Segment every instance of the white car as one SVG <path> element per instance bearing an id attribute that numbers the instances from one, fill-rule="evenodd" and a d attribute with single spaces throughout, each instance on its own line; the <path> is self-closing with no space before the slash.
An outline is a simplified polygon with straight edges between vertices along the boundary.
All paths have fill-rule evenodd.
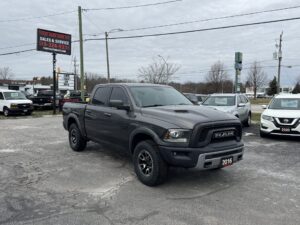
<path id="1" fill-rule="evenodd" d="M 261 116 L 260 135 L 261 137 L 265 137 L 269 135 L 288 136 L 300 136 L 300 94 L 280 94 L 273 98 L 268 106 L 263 106 L 265 109 Z"/>
<path id="2" fill-rule="evenodd" d="M 243 94 L 233 94 L 227 93 L 229 94 L 212 94 L 207 97 L 201 105 L 204 106 L 213 108 L 233 115 L 239 118 L 242 123 L 248 128 L 251 124 L 251 105 L 249 99 Z"/>
<path id="3" fill-rule="evenodd" d="M 32 113 L 33 109 L 32 101 L 27 99 L 25 95 L 21 92 L 20 91 L 8 90 L 1 90 L 0 88 L 0 111 L 5 115 L 3 116 L 8 116 L 11 114 L 21 114 L 25 113 L 25 114 L 29 115 Z"/>

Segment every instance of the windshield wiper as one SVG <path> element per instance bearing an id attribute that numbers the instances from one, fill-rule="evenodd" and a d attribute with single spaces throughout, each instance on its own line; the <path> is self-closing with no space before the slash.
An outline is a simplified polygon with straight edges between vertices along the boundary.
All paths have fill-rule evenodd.
<path id="1" fill-rule="evenodd" d="M 156 104 L 151 105 L 143 106 L 143 108 L 152 107 L 156 107 L 163 106 L 165 105 Z"/>

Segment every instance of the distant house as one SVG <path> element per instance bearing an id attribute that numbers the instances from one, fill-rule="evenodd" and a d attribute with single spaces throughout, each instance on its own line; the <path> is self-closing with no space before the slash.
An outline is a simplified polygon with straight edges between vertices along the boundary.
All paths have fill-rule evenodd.
<path id="1" fill-rule="evenodd" d="M 50 87 L 52 86 L 48 85 L 37 84 L 36 81 L 28 80 L 0 80 L 0 89 L 16 90 L 21 91 L 25 91 L 29 93 L 27 94 L 34 94 L 38 92 L 40 90 L 48 90 L 52 88 Z"/>
<path id="2" fill-rule="evenodd" d="M 269 87 L 265 86 L 257 89 L 256 97 L 267 97 L 268 93 L 267 95 Z M 283 86 L 281 87 L 280 88 L 280 93 L 291 93 L 293 91 L 294 87 L 295 86 Z M 247 87 L 246 90 L 246 95 L 249 97 L 254 97 L 254 94 L 253 87 Z"/>

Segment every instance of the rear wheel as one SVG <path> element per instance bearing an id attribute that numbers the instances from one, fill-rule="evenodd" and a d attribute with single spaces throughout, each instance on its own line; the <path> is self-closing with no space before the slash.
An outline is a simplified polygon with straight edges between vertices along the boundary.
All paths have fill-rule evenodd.
<path id="1" fill-rule="evenodd" d="M 7 117 L 8 117 L 10 113 L 9 112 L 8 108 L 4 108 L 3 111 L 4 116 Z"/>
<path id="2" fill-rule="evenodd" d="M 168 167 L 165 161 L 161 157 L 159 153 L 159 149 L 158 148 L 153 141 L 142 141 L 135 147 L 134 151 L 133 160 L 135 172 L 139 180 L 144 184 L 148 186 L 155 186 L 160 184 L 164 182 L 167 176 L 168 171 Z"/>
<path id="3" fill-rule="evenodd" d="M 81 134 L 81 133 L 78 127 L 75 123 L 74 123 L 70 125 L 69 130 L 69 143 L 71 148 L 75 151 L 83 151 L 85 149 L 87 142 Z"/>

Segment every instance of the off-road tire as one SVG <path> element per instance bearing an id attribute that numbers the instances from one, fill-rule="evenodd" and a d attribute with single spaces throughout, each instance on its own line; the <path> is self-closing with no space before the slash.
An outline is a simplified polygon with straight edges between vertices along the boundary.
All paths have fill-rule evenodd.
<path id="1" fill-rule="evenodd" d="M 83 151 L 86 147 L 87 142 L 81 134 L 81 133 L 78 127 L 75 123 L 72 123 L 69 128 L 69 143 L 71 148 L 75 151 L 80 152 L 78 151 Z"/>
<path id="2" fill-rule="evenodd" d="M 168 166 L 165 161 L 164 161 L 160 155 L 159 150 L 157 146 L 153 141 L 148 140 L 146 141 L 142 141 L 138 143 L 134 150 L 133 159 L 134 166 L 135 172 L 139 180 L 144 184 L 148 186 L 155 186 L 163 183 L 166 179 L 168 172 Z M 145 159 L 145 163 L 143 163 L 143 156 Z M 149 174 L 147 174 L 147 168 L 148 170 Z M 151 171 L 150 173 L 149 171 L 150 169 Z"/>

